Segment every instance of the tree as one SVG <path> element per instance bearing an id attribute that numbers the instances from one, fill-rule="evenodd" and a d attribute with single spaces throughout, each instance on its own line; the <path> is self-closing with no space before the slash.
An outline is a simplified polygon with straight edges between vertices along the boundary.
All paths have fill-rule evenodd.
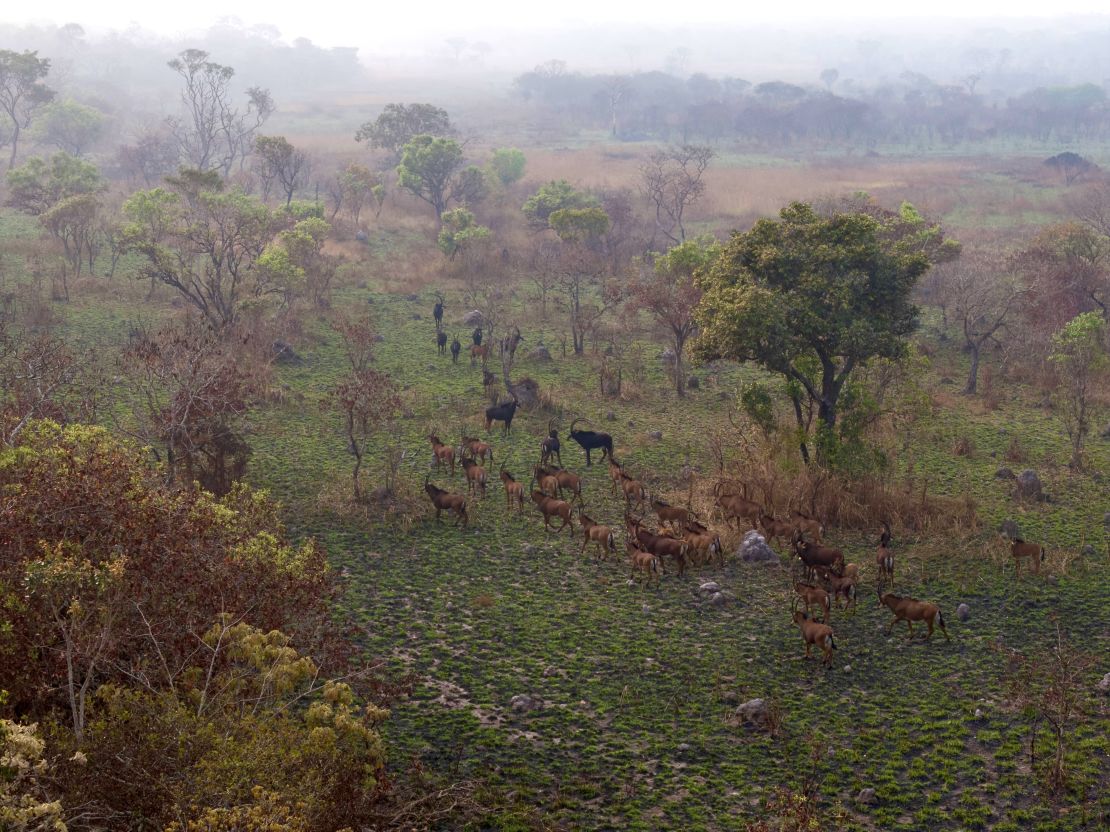
<path id="1" fill-rule="evenodd" d="M 394 418 L 400 407 L 400 401 L 395 383 L 387 373 L 371 369 L 366 369 L 359 371 L 354 371 L 342 379 L 333 391 L 332 396 L 336 407 L 343 416 L 349 451 L 356 457 L 352 475 L 354 499 L 359 502 L 362 498 L 359 476 L 370 441 Z"/>
<path id="2" fill-rule="evenodd" d="M 418 135 L 442 137 L 450 136 L 454 132 L 447 111 L 430 104 L 406 104 L 390 103 L 374 121 L 365 123 L 356 131 L 355 139 L 360 142 L 367 141 L 370 147 L 387 151 L 398 162 L 403 148 Z"/>
<path id="3" fill-rule="evenodd" d="M 1097 310 L 1110 321 L 1110 273 L 1107 268 L 1110 258 L 1110 238 L 1098 230 L 1096 217 L 1092 214 L 1084 221 L 1055 224 L 1041 229 L 1015 259 L 1015 264 L 1024 276 L 1029 288 L 1026 316 L 1029 322 L 1048 339 L 1048 335 L 1082 312 Z M 1083 205 L 1093 212 L 1099 209 L 1095 200 Z"/>
<path id="4" fill-rule="evenodd" d="M 68 269 L 62 268 L 64 299 L 69 301 L 68 283 L 66 276 L 69 270 L 76 277 L 80 277 L 84 256 L 88 256 L 90 267 L 94 259 L 95 237 L 99 229 L 100 202 L 95 194 L 87 193 L 64 198 L 40 215 L 40 223 L 62 244 Z"/>
<path id="5" fill-rule="evenodd" d="M 1080 155 L 1070 151 L 1066 151 L 1055 155 L 1045 160 L 1044 164 L 1060 173 L 1066 186 L 1070 186 L 1092 171 L 1098 171 L 1098 166 Z"/>
<path id="6" fill-rule="evenodd" d="M 189 48 L 167 64 L 180 76 L 183 83 L 181 98 L 186 114 L 183 118 L 171 117 L 166 121 L 177 143 L 180 154 L 193 167 L 202 171 L 217 169 L 226 178 L 236 162 L 243 163 L 250 152 L 254 134 L 276 109 L 268 90 L 255 86 L 247 89 L 247 107 L 241 112 L 232 102 L 231 83 L 235 69 L 208 60 L 208 52 Z"/>
<path id="7" fill-rule="evenodd" d="M 693 275 L 704 270 L 720 252 L 720 246 L 714 238 L 706 237 L 681 243 L 655 259 L 654 267 L 649 272 L 645 269 L 628 288 L 633 310 L 645 310 L 652 316 L 658 325 L 666 329 L 671 337 L 675 357 L 674 380 L 676 393 L 680 397 L 685 396 L 685 376 L 684 351 L 687 341 L 696 331 L 695 311 L 702 295 L 702 290 L 695 280 Z"/>
<path id="8" fill-rule="evenodd" d="M 33 215 L 40 215 L 62 200 L 77 195 L 93 194 L 103 189 L 105 184 L 97 168 L 92 164 L 63 152 L 54 154 L 48 162 L 40 157 L 33 157 L 18 168 L 9 170 L 6 176 L 9 188 L 9 204 L 20 210 Z"/>
<path id="9" fill-rule="evenodd" d="M 703 175 L 715 153 L 709 146 L 683 145 L 654 152 L 640 169 L 641 179 L 641 192 L 654 205 L 656 228 L 675 245 L 686 239 L 684 216 L 686 209 L 703 195 L 705 188 Z"/>
<path id="10" fill-rule="evenodd" d="M 329 305 L 331 284 L 338 266 L 338 258 L 324 253 L 323 248 L 331 226 L 321 218 L 309 217 L 297 222 L 293 228 L 280 232 L 274 241 L 259 258 L 256 265 L 265 276 L 266 282 L 284 288 L 287 305 L 297 294 L 306 294 L 315 306 L 323 308 Z"/>
<path id="11" fill-rule="evenodd" d="M 14 168 L 21 131 L 29 127 L 39 110 L 53 100 L 55 93 L 42 82 L 49 72 L 51 60 L 37 58 L 37 51 L 26 51 L 19 53 L 9 50 L 0 50 L 0 109 L 6 114 L 11 126 L 7 139 L 11 145 L 8 168 Z"/>
<path id="12" fill-rule="evenodd" d="M 489 167 L 496 181 L 506 187 L 513 184 L 521 179 L 525 173 L 526 159 L 524 153 L 517 148 L 499 148 L 494 150 L 491 156 Z"/>
<path id="13" fill-rule="evenodd" d="M 973 255 L 964 254 L 959 260 L 939 267 L 944 273 L 940 289 L 948 315 L 960 326 L 966 349 L 970 352 L 971 362 L 964 393 L 970 395 L 976 394 L 978 371 L 983 347 L 988 341 L 993 340 L 1008 326 L 1019 311 L 1025 289 L 994 252 L 984 252 Z"/>
<path id="14" fill-rule="evenodd" d="M 1049 357 L 1057 368 L 1059 387 L 1054 397 L 1060 417 L 1072 445 L 1071 467 L 1081 471 L 1083 467 L 1082 446 L 1090 430 L 1097 393 L 1109 364 L 1106 345 L 1107 327 L 1105 320 L 1097 313 L 1089 312 L 1077 316 L 1053 336 L 1053 351 Z"/>
<path id="15" fill-rule="evenodd" d="M 560 260 L 560 285 L 565 290 L 574 352 L 581 355 L 584 351 L 585 339 L 596 327 L 603 315 L 617 304 L 620 298 L 615 286 L 604 286 L 599 283 L 604 270 L 604 264 L 599 251 L 601 238 L 609 229 L 609 218 L 600 207 L 585 208 L 565 208 L 552 212 L 549 217 L 551 227 L 559 237 L 563 244 Z M 591 295 L 595 293 L 597 297 L 596 302 Z"/>
<path id="16" fill-rule="evenodd" d="M 449 259 L 454 259 L 457 254 L 465 250 L 475 243 L 488 240 L 490 236 L 490 228 L 478 225 L 472 212 L 465 208 L 460 207 L 444 212 L 442 219 L 443 223 L 438 238 L 438 246 Z"/>
<path id="17" fill-rule="evenodd" d="M 463 150 L 456 140 L 423 134 L 415 137 L 404 146 L 400 163 L 397 167 L 398 185 L 432 206 L 435 210 L 437 219 L 441 220 L 448 205 L 453 202 L 473 203 L 479 201 L 484 195 L 484 176 L 476 166 L 464 167 Z"/>
<path id="18" fill-rule="evenodd" d="M 141 256 L 140 277 L 169 286 L 197 309 L 214 329 L 223 329 L 236 321 L 245 300 L 261 300 L 271 294 L 285 294 L 288 287 L 270 280 L 271 273 L 252 267 L 271 242 L 282 219 L 258 200 L 235 188 L 224 191 L 216 172 L 187 171 L 171 181 L 172 190 L 160 189 L 136 192 L 123 205 L 129 250 Z"/>
<path id="19" fill-rule="evenodd" d="M 139 134 L 131 144 L 121 145 L 117 152 L 117 158 L 120 168 L 131 181 L 141 179 L 146 188 L 150 188 L 177 170 L 179 159 L 179 149 L 172 135 L 158 130 L 146 130 Z"/>
<path id="20" fill-rule="evenodd" d="M 100 138 L 107 122 L 107 116 L 97 109 L 69 100 L 52 102 L 45 107 L 34 131 L 39 139 L 55 146 L 60 150 L 79 157 Z"/>
<path id="21" fill-rule="evenodd" d="M 363 165 L 351 162 L 338 176 L 339 199 L 336 205 L 335 214 L 342 205 L 346 205 L 352 222 L 357 228 L 363 207 L 371 200 L 376 204 L 379 213 L 384 202 L 385 188 L 380 176 Z"/>
<path id="22" fill-rule="evenodd" d="M 552 213 L 561 209 L 597 207 L 598 203 L 594 197 L 576 189 L 567 180 L 552 180 L 542 186 L 524 202 L 522 209 L 528 224 L 534 230 L 545 230 L 550 227 L 549 220 Z"/>
<path id="23" fill-rule="evenodd" d="M 837 211 L 822 217 L 809 204 L 795 202 L 783 209 L 778 220 L 761 219 L 746 233 L 735 232 L 716 259 L 697 277 L 704 294 L 695 316 L 701 329 L 695 352 L 702 359 L 725 358 L 754 361 L 798 386 L 818 407 L 819 422 L 830 436 L 837 424 L 839 398 L 854 370 L 875 358 L 898 358 L 906 354 L 907 338 L 916 330 L 918 311 L 910 299 L 915 282 L 930 266 L 927 241 L 940 235 L 939 229 L 929 227 L 909 205 L 881 220 L 864 211 Z"/>
<path id="24" fill-rule="evenodd" d="M 257 157 L 255 169 L 264 184 L 264 193 L 268 194 L 272 182 L 277 181 L 285 196 L 285 203 L 288 207 L 296 190 L 303 186 L 308 174 L 310 162 L 306 152 L 296 148 L 282 136 L 260 136 L 254 140 L 254 151 Z"/>

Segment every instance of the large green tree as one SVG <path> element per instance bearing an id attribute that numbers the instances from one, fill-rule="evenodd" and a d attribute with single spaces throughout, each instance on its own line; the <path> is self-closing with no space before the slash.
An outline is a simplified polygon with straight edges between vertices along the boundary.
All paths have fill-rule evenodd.
<path id="1" fill-rule="evenodd" d="M 529 226 L 535 230 L 543 230 L 549 227 L 550 218 L 553 213 L 565 209 L 584 209 L 598 206 L 598 200 L 589 194 L 578 190 L 565 180 L 551 180 L 538 188 L 523 204 L 522 209 Z"/>
<path id="2" fill-rule="evenodd" d="M 39 59 L 36 51 L 26 51 L 19 53 L 9 50 L 0 50 L 0 108 L 6 115 L 12 127 L 8 139 L 11 145 L 9 170 L 15 163 L 21 131 L 29 127 L 36 113 L 54 98 L 55 93 L 42 82 L 49 72 L 50 60 L 45 58 Z"/>
<path id="3" fill-rule="evenodd" d="M 392 103 L 387 105 L 375 120 L 364 123 L 355 134 L 356 141 L 365 141 L 373 148 L 385 150 L 397 158 L 406 144 L 418 135 L 449 136 L 453 131 L 447 112 L 441 108 L 425 103 L 404 104 Z"/>
<path id="4" fill-rule="evenodd" d="M 44 110 L 34 129 L 36 137 L 55 146 L 60 150 L 79 157 L 100 138 L 108 121 L 107 116 L 99 110 L 70 100 L 52 102 Z"/>
<path id="5" fill-rule="evenodd" d="M 475 166 L 466 166 L 461 145 L 456 140 L 424 134 L 415 137 L 404 146 L 401 161 L 397 168 L 399 186 L 431 205 L 440 220 L 450 202 L 477 202 L 485 195 L 484 174 Z"/>
<path id="6" fill-rule="evenodd" d="M 831 432 L 836 426 L 841 394 L 853 371 L 873 359 L 903 357 L 909 336 L 918 326 L 918 310 L 911 301 L 911 290 L 935 258 L 954 249 L 907 204 L 898 213 L 877 211 L 871 204 L 852 211 L 841 205 L 822 215 L 808 204 L 796 202 L 783 209 L 778 219 L 761 219 L 748 232 L 734 233 L 719 255 L 697 280 L 705 293 L 696 314 L 701 329 L 695 352 L 703 359 L 726 358 L 756 362 L 800 387 L 816 405 L 821 425 Z"/>

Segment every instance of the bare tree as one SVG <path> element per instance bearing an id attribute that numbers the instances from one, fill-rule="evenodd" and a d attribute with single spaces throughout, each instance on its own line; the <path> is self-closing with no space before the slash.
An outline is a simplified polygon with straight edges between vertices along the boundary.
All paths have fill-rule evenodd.
<path id="1" fill-rule="evenodd" d="M 238 160 L 241 166 L 251 151 L 254 134 L 276 109 L 268 90 L 255 86 L 247 89 L 247 108 L 242 112 L 232 102 L 231 80 L 235 69 L 208 60 L 208 52 L 189 48 L 167 64 L 181 77 L 184 84 L 181 97 L 186 113 L 185 118 L 169 118 L 167 122 L 183 156 L 193 166 L 202 171 L 218 169 L 225 178 Z"/>
<path id="2" fill-rule="evenodd" d="M 686 144 L 654 152 L 641 167 L 641 193 L 654 205 L 656 228 L 674 245 L 686 240 L 684 217 L 686 209 L 703 195 L 705 188 L 703 175 L 715 153 L 710 147 Z"/>
<path id="3" fill-rule="evenodd" d="M 982 350 L 987 341 L 996 340 L 1019 312 L 1025 289 L 995 252 L 967 252 L 959 260 L 936 267 L 945 275 L 941 288 L 947 314 L 961 328 L 966 348 L 972 357 L 967 381 L 963 392 L 968 395 L 975 395 Z"/>

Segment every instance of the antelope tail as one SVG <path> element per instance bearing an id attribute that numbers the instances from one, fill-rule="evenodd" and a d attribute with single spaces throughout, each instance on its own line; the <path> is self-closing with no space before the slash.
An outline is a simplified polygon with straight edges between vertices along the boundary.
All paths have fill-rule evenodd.
<path id="1" fill-rule="evenodd" d="M 838 649 L 833 636 L 829 635 L 827 638 L 827 642 L 830 647 L 834 650 Z"/>

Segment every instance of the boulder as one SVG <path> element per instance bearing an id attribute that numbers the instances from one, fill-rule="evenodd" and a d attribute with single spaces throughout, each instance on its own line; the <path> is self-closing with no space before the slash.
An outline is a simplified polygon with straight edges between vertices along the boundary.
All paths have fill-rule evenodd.
<path id="1" fill-rule="evenodd" d="M 528 358 L 535 361 L 544 362 L 551 361 L 552 357 L 547 347 L 541 343 L 536 345 L 528 354 Z"/>
<path id="2" fill-rule="evenodd" d="M 411 293 L 406 296 L 406 300 L 410 302 L 416 302 L 420 300 L 419 294 L 415 293 Z"/>
<path id="3" fill-rule="evenodd" d="M 649 433 L 649 437 L 654 440 L 662 440 L 663 436 L 661 431 L 656 430 Z"/>
<path id="4" fill-rule="evenodd" d="M 512 697 L 509 704 L 512 710 L 516 713 L 526 713 L 543 707 L 543 700 L 537 697 L 527 694 L 519 694 Z"/>
<path id="5" fill-rule="evenodd" d="M 304 359 L 296 353 L 292 346 L 281 340 L 275 340 L 272 344 L 272 352 L 275 363 L 282 365 L 293 366 L 304 364 Z"/>
<path id="6" fill-rule="evenodd" d="M 1097 685 L 1098 690 L 1104 693 L 1110 693 L 1110 673 L 1106 673 L 1101 680 Z"/>
<path id="7" fill-rule="evenodd" d="M 668 347 L 659 354 L 659 360 L 665 365 L 674 365 L 676 358 L 675 353 L 672 349 Z"/>
<path id="8" fill-rule="evenodd" d="M 1080 552 L 1081 555 L 1085 557 L 1096 557 L 1096 550 L 1093 545 L 1088 543 L 1083 546 Z"/>
<path id="9" fill-rule="evenodd" d="M 699 377 L 695 376 L 688 376 L 686 384 L 687 388 L 695 390 L 700 388 L 700 381 Z"/>
<path id="10" fill-rule="evenodd" d="M 726 591 L 722 591 L 714 594 L 709 598 L 709 603 L 715 607 L 723 607 L 735 600 L 735 596 L 733 594 Z"/>
<path id="11" fill-rule="evenodd" d="M 368 232 L 360 228 L 355 234 L 355 239 L 359 242 L 363 243 L 367 243 L 369 238 Z"/>
<path id="12" fill-rule="evenodd" d="M 1011 540 L 1016 539 L 1020 537 L 1020 531 L 1017 522 L 1012 519 L 1006 519 L 999 525 L 999 533 Z"/>
<path id="13" fill-rule="evenodd" d="M 1039 476 L 1032 469 L 1026 469 L 1017 477 L 1015 494 L 1020 499 L 1027 500 L 1040 501 L 1044 501 L 1043 487 Z"/>
<path id="14" fill-rule="evenodd" d="M 733 710 L 732 719 L 734 724 L 746 727 L 759 728 L 766 726 L 769 714 L 767 705 L 764 699 L 758 698 L 743 703 Z"/>
<path id="15" fill-rule="evenodd" d="M 1005 480 L 1012 480 L 1016 479 L 1016 476 L 1012 470 L 1006 466 L 997 470 L 994 475 L 996 479 Z"/>
<path id="16" fill-rule="evenodd" d="M 482 326 L 484 323 L 484 317 L 481 311 L 475 309 L 465 315 L 462 320 L 462 324 L 469 326 Z"/>
<path id="17" fill-rule="evenodd" d="M 719 584 L 713 581 L 708 581 L 701 584 L 698 589 L 699 594 L 706 596 L 714 594 L 721 591 Z"/>
<path id="18" fill-rule="evenodd" d="M 966 622 L 970 616 L 970 607 L 965 603 L 961 603 L 957 608 L 956 614 L 958 619 L 962 622 Z"/>
<path id="19" fill-rule="evenodd" d="M 1110 439 L 1110 423 L 1108 423 L 1100 430 L 1099 435 L 1102 439 Z"/>
<path id="20" fill-rule="evenodd" d="M 763 536 L 757 531 L 753 529 L 746 534 L 736 553 L 744 562 L 778 562 L 778 557 L 768 544 Z"/>
<path id="21" fill-rule="evenodd" d="M 875 805 L 878 801 L 876 790 L 873 788 L 865 788 L 860 790 L 856 797 L 856 802 L 865 805 Z"/>
<path id="22" fill-rule="evenodd" d="M 608 411 L 605 415 L 606 421 L 612 422 L 617 420 L 617 417 L 614 411 Z"/>

